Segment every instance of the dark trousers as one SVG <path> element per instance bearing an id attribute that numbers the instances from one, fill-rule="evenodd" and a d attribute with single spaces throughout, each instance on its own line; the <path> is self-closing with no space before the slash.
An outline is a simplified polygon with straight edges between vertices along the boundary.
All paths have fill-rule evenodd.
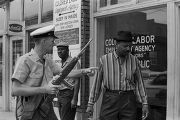
<path id="1" fill-rule="evenodd" d="M 73 97 L 74 91 L 72 90 L 67 89 L 63 90 L 60 90 L 58 95 L 59 105 L 59 112 L 61 120 L 74 120 L 76 111 L 76 108 L 71 108 L 71 101 Z"/>
<path id="2" fill-rule="evenodd" d="M 101 108 L 100 116 L 100 120 L 136 120 L 137 108 L 136 98 L 134 92 L 132 91 L 125 92 L 119 93 L 115 93 L 107 91 L 104 94 L 102 103 Z"/>
<path id="3" fill-rule="evenodd" d="M 44 111 L 46 110 L 42 110 L 39 108 L 37 109 L 34 114 L 32 120 L 58 120 L 55 113 L 54 112 L 53 107 L 51 104 L 50 109 L 47 115 L 46 113 L 45 115 Z"/>
<path id="4" fill-rule="evenodd" d="M 53 100 L 49 99 L 48 100 L 45 98 L 43 97 L 39 105 L 35 110 L 31 112 L 32 111 L 26 111 L 26 114 L 20 115 L 21 116 L 16 116 L 16 120 L 58 120 L 55 113 L 54 112 L 53 108 L 52 101 Z M 32 115 L 32 118 L 28 117 Z M 45 103 L 45 99 L 48 101 L 46 102 Z"/>

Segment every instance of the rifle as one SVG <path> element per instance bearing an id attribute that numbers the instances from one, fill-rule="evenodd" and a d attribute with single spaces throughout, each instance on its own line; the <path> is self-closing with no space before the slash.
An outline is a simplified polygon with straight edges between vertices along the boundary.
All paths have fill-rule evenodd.
<path id="1" fill-rule="evenodd" d="M 60 74 L 60 77 L 55 80 L 52 81 L 52 84 L 55 85 L 59 85 L 60 83 L 64 83 L 67 87 L 72 88 L 74 87 L 68 83 L 64 80 L 67 76 L 72 70 L 82 55 L 86 49 L 90 44 L 92 40 L 91 38 L 88 42 L 83 48 L 77 56 L 73 57 L 71 61 L 63 68 Z"/>

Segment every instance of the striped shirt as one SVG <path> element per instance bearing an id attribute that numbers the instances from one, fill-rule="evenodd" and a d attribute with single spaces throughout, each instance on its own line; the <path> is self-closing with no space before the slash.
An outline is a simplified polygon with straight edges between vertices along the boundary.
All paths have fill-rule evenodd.
<path id="1" fill-rule="evenodd" d="M 102 88 L 106 88 L 112 90 L 118 90 L 127 91 L 132 90 L 136 91 L 137 99 L 138 101 L 143 103 L 147 103 L 147 97 L 143 81 L 140 69 L 140 66 L 137 58 L 131 54 L 128 54 L 125 59 L 123 63 L 120 60 L 117 55 L 115 51 L 111 53 L 105 55 L 100 58 L 100 64 L 98 72 L 96 75 L 91 91 L 89 99 L 89 104 L 94 104 L 98 99 L 100 95 L 101 91 Z"/>

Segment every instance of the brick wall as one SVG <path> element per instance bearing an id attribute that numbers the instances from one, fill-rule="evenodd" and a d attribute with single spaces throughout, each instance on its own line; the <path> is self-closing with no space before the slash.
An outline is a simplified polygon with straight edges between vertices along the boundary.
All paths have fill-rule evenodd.
<path id="1" fill-rule="evenodd" d="M 82 49 L 84 45 L 89 41 L 90 33 L 90 8 L 89 4 L 90 6 L 90 1 L 88 0 L 82 0 L 81 13 L 81 47 Z M 81 85 L 81 105 L 79 109 L 77 110 L 77 114 L 79 114 L 79 117 L 77 117 L 77 120 L 86 120 L 87 118 L 87 117 L 86 113 L 85 113 L 88 101 L 89 95 L 89 78 L 88 76 L 84 76 L 83 78 L 82 76 Z M 84 68 L 88 68 L 89 66 L 89 59 L 90 51 L 89 46 L 86 51 L 84 53 L 81 58 L 81 67 Z"/>

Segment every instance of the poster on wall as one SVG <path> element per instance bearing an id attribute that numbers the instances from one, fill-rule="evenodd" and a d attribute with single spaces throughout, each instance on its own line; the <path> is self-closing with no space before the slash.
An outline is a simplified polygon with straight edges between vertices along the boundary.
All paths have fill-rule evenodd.
<path id="1" fill-rule="evenodd" d="M 54 0 L 54 8 L 53 21 L 55 25 L 55 35 L 59 37 L 59 40 L 69 43 L 69 45 L 75 45 L 80 43 L 81 33 L 81 0 Z M 57 40 L 56 42 L 58 42 Z"/>

